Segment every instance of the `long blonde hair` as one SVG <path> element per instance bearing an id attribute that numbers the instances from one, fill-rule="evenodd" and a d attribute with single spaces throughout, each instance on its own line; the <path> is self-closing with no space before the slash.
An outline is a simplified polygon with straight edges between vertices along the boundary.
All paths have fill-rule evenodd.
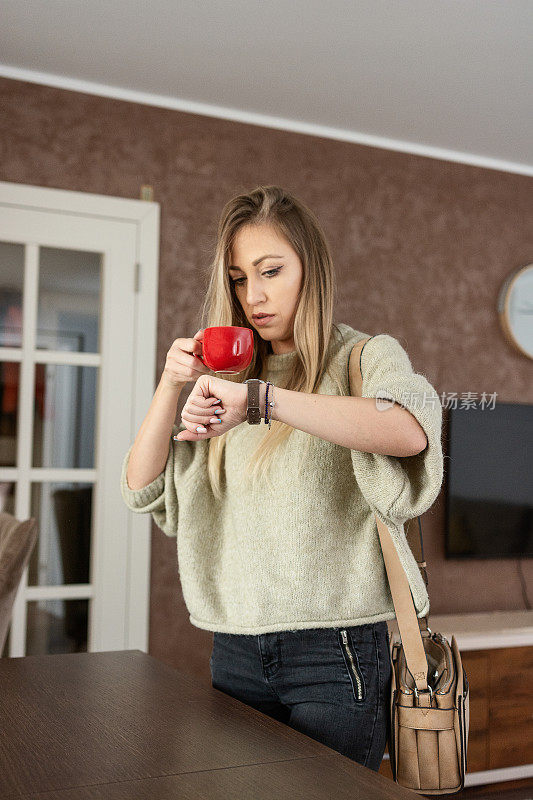
<path id="1" fill-rule="evenodd" d="M 230 263 L 232 245 L 240 227 L 267 224 L 288 240 L 300 258 L 303 269 L 303 277 L 294 324 L 294 339 L 296 350 L 293 369 L 281 388 L 313 394 L 319 385 L 327 365 L 327 350 L 334 325 L 332 318 L 336 290 L 334 269 L 326 238 L 316 217 L 306 206 L 287 191 L 277 186 L 259 186 L 250 193 L 237 195 L 226 203 L 219 219 L 214 257 L 209 267 L 208 286 L 201 314 L 201 327 L 229 325 L 251 327 L 237 298 L 227 270 Z M 294 427 L 273 419 L 270 432 L 267 427 L 247 466 L 248 474 L 254 484 L 267 475 L 276 448 L 287 440 Z M 220 500 L 223 495 L 221 481 L 223 453 L 228 433 L 209 439 L 208 474 L 214 496 Z M 240 382 L 253 377 L 261 377 L 267 356 L 272 353 L 270 344 L 255 333 L 254 338 L 254 352 L 250 366 L 236 375 L 225 375 L 224 379 Z"/>

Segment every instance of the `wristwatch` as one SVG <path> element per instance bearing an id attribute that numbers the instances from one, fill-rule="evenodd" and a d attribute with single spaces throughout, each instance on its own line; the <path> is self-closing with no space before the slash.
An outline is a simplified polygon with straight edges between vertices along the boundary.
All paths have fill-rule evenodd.
<path id="1" fill-rule="evenodd" d="M 251 378 L 242 382 L 248 385 L 247 416 L 247 420 L 249 424 L 260 424 L 261 420 L 260 395 L 259 384 L 266 382 L 257 378 Z"/>

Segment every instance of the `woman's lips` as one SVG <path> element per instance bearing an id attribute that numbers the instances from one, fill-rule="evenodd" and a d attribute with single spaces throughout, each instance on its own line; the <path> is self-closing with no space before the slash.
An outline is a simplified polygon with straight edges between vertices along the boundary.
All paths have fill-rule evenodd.
<path id="1" fill-rule="evenodd" d="M 271 321 L 274 317 L 276 315 L 267 315 L 269 316 L 261 317 L 253 317 L 253 320 L 256 325 L 264 325 Z"/>

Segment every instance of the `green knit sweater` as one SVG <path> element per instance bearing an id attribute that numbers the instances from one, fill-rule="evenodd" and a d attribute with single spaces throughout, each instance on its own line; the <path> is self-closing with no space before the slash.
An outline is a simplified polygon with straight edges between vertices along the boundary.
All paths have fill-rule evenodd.
<path id="1" fill-rule="evenodd" d="M 375 397 L 382 389 L 412 412 L 425 431 L 429 444 L 420 454 L 403 458 L 352 450 L 295 429 L 275 454 L 270 475 L 272 487 L 260 485 L 253 489 L 244 472 L 244 464 L 262 436 L 268 436 L 268 426 L 243 423 L 228 432 L 223 463 L 223 500 L 215 500 L 207 475 L 208 440 L 174 442 L 171 438 L 165 470 L 144 488 L 132 491 L 125 480 L 131 446 L 124 458 L 121 479 L 121 494 L 130 511 L 150 514 L 165 535 L 177 537 L 177 560 L 183 595 L 193 625 L 206 630 L 242 634 L 257 634 L 284 630 L 359 625 L 393 618 L 395 613 L 382 555 L 374 513 L 388 526 L 408 578 L 418 616 L 429 613 L 429 599 L 423 579 L 405 537 L 403 523 L 429 510 L 439 493 L 443 476 L 443 459 L 441 442 L 442 408 L 437 394 L 425 377 L 413 371 L 408 355 L 395 337 L 381 333 L 368 341 L 362 352 L 363 397 Z M 341 323 L 334 328 L 329 344 L 327 368 L 317 393 L 338 396 L 335 374 L 344 395 L 350 395 L 348 365 L 352 345 L 369 335 Z M 278 386 L 296 356 L 296 352 L 270 355 L 263 376 Z M 173 425 L 172 435 L 185 427 Z"/>

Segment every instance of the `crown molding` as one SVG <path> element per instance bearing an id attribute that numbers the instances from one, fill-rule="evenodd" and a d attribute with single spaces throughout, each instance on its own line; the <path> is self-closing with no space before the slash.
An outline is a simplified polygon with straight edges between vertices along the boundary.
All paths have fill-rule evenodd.
<path id="1" fill-rule="evenodd" d="M 533 176 L 533 165 L 519 163 L 475 154 L 436 147 L 327 126 L 204 103 L 118 87 L 0 64 L 0 77 L 18 80 L 140 104 L 160 107 L 205 116 L 319 137 L 326 138 L 415 155 L 510 173 Z"/>

